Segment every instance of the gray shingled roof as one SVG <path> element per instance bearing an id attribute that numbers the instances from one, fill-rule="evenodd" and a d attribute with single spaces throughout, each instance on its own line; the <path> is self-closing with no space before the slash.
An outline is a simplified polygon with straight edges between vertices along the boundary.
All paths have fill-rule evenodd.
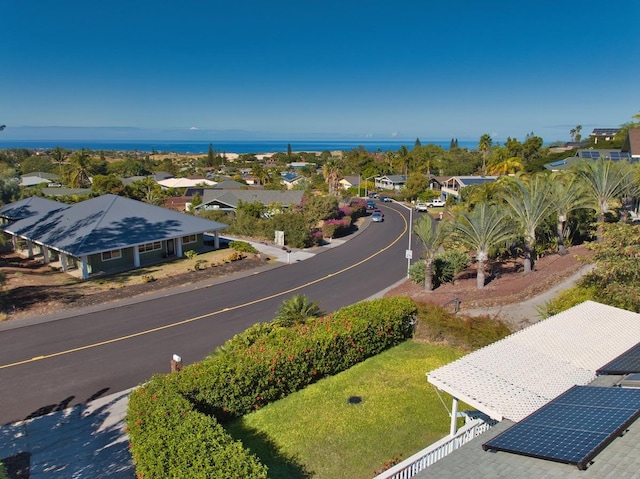
<path id="1" fill-rule="evenodd" d="M 119 249 L 145 243 L 224 229 L 227 225 L 115 195 L 104 195 L 59 209 L 52 209 L 41 214 L 32 215 L 3 227 L 5 231 L 77 257 L 115 249 Z"/>

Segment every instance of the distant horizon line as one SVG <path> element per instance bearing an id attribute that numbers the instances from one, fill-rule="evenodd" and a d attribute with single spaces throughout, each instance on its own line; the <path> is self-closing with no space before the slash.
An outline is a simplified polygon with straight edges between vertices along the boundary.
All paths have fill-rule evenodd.
<path id="1" fill-rule="evenodd" d="M 233 129 L 212 129 L 192 127 L 188 128 L 156 128 L 93 126 L 13 126 L 7 125 L 0 136 L 0 140 L 11 141 L 57 141 L 139 141 L 143 142 L 156 141 L 332 141 L 407 142 L 423 141 L 419 134 L 377 133 L 298 132 L 284 133 L 255 130 Z M 424 141 L 445 142 L 453 140 L 464 141 L 478 141 L 481 135 L 477 137 L 448 136 L 432 138 Z M 501 142 L 507 138 L 497 138 L 493 140 Z M 89 133 L 96 136 L 88 137 Z"/>

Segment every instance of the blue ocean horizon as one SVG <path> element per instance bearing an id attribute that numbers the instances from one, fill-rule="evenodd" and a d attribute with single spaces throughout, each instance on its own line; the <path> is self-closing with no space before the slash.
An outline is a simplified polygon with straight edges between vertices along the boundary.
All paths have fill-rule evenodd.
<path id="1" fill-rule="evenodd" d="M 397 151 L 404 146 L 411 150 L 414 146 L 416 140 L 304 140 L 300 141 L 274 140 L 202 141 L 178 140 L 136 140 L 132 141 L 110 140 L 5 140 L 0 142 L 0 149 L 24 149 L 47 150 L 57 147 L 72 150 L 86 149 L 96 151 L 133 151 L 155 153 L 207 154 L 211 145 L 216 153 L 225 153 L 252 154 L 286 152 L 290 144 L 292 152 L 299 152 L 348 151 L 362 147 L 370 152 L 383 151 Z M 437 145 L 448 151 L 451 140 L 421 141 L 422 145 Z M 477 141 L 458 141 L 458 147 L 472 149 L 477 149 Z"/>

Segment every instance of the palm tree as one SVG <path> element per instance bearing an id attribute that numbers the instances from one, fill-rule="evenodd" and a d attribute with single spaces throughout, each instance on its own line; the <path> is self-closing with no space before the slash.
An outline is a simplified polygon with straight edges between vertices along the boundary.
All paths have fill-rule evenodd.
<path id="1" fill-rule="evenodd" d="M 582 127 L 581 125 L 577 125 L 575 129 L 575 140 L 578 144 L 581 140 L 581 133 Z"/>
<path id="2" fill-rule="evenodd" d="M 430 215 L 423 215 L 416 223 L 414 227 L 414 232 L 418 235 L 424 246 L 425 275 L 424 286 L 426 291 L 431 291 L 434 289 L 433 280 L 433 265 L 436 253 L 448 237 L 451 230 L 451 223 L 447 221 L 438 221 L 435 225 Z"/>
<path id="3" fill-rule="evenodd" d="M 494 247 L 513 239 L 515 235 L 515 231 L 506 212 L 496 206 L 485 201 L 477 204 L 471 212 L 460 212 L 453 227 L 457 237 L 465 246 L 476 251 L 477 269 L 477 289 L 483 289 L 485 284 L 485 271 L 489 256 L 489 250 Z"/>
<path id="4" fill-rule="evenodd" d="M 325 180 L 328 184 L 329 190 L 329 194 L 336 195 L 338 188 L 338 183 L 340 175 L 340 165 L 336 159 L 330 159 L 324 164 L 322 169 Z"/>
<path id="5" fill-rule="evenodd" d="M 302 324 L 311 318 L 320 317 L 326 313 L 320 310 L 319 306 L 316 302 L 312 302 L 304 295 L 294 295 L 289 299 L 282 302 L 272 323 L 278 326 L 285 327 L 289 327 L 296 324 Z"/>
<path id="6" fill-rule="evenodd" d="M 520 158 L 516 157 L 506 157 L 506 155 L 501 155 L 494 159 L 490 160 L 489 164 L 488 173 L 491 175 L 503 175 L 513 174 L 524 170 L 524 166 Z"/>
<path id="7" fill-rule="evenodd" d="M 83 150 L 79 150 L 71 157 L 70 162 L 72 167 L 70 179 L 70 186 L 76 188 L 85 186 L 90 182 L 89 165 L 90 156 Z"/>
<path id="8" fill-rule="evenodd" d="M 478 150 L 482 153 L 483 161 L 482 171 L 482 175 L 486 175 L 486 159 L 489 151 L 490 151 L 492 144 L 492 137 L 488 134 L 483 134 L 480 138 L 478 145 Z"/>
<path id="9" fill-rule="evenodd" d="M 604 224 L 606 215 L 611 209 L 613 203 L 623 196 L 633 183 L 633 168 L 626 162 L 613 162 L 609 160 L 600 159 L 593 161 L 586 161 L 579 163 L 576 169 L 577 174 L 585 184 L 586 188 L 585 192 L 589 201 L 589 207 L 595 210 L 597 215 L 598 229 L 598 240 L 602 240 L 602 225 Z"/>
<path id="10" fill-rule="evenodd" d="M 61 147 L 57 146 L 51 151 L 50 155 L 53 160 L 57 163 L 58 163 L 60 171 L 60 175 L 62 178 L 62 165 L 66 159 L 66 155 L 67 153 Z"/>
<path id="11" fill-rule="evenodd" d="M 504 183 L 503 188 L 499 196 L 510 206 L 509 213 L 514 220 L 524 239 L 524 274 L 531 273 L 533 265 L 533 253 L 536 241 L 536 228 L 553 213 L 554 209 L 552 194 L 552 184 L 546 174 L 536 174 L 529 177 L 520 176 Z"/>
<path id="12" fill-rule="evenodd" d="M 567 253 L 564 243 L 565 229 L 565 224 L 570 214 L 574 211 L 586 207 L 588 203 L 588 199 L 584 193 L 584 186 L 573 172 L 564 172 L 556 174 L 552 183 L 552 190 L 553 203 L 557 216 L 557 230 L 558 254 L 563 255 Z"/>

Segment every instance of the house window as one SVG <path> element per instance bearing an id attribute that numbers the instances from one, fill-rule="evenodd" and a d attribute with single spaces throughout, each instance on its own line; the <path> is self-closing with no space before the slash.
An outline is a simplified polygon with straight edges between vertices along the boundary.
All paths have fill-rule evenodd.
<path id="1" fill-rule="evenodd" d="M 117 249 L 119 250 L 113 250 L 100 253 L 102 257 L 102 261 L 108 261 L 118 259 L 122 257 L 122 255 L 121 250 Z"/>
<path id="2" fill-rule="evenodd" d="M 139 252 L 142 253 L 148 252 L 157 251 L 162 249 L 162 243 L 161 241 L 157 241 L 155 242 L 147 243 L 139 246 Z"/>
<path id="3" fill-rule="evenodd" d="M 196 243 L 197 241 L 197 235 L 193 234 L 194 235 L 183 236 L 182 239 L 182 244 L 187 244 Z"/>

